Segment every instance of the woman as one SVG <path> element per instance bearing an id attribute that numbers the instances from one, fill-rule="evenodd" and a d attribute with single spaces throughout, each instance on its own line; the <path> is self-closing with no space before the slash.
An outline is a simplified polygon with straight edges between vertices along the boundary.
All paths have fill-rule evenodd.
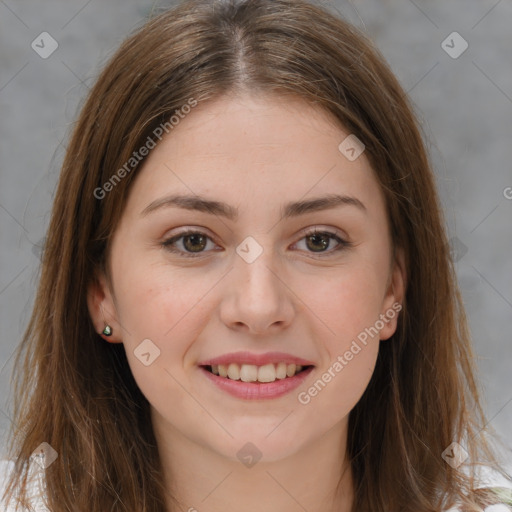
<path id="1" fill-rule="evenodd" d="M 410 511 L 477 510 L 504 497 L 480 487 L 479 464 L 508 479 L 486 442 L 467 325 L 450 258 L 433 176 L 418 128 L 405 94 L 377 51 L 354 28 L 319 7 L 300 1 L 248 0 L 244 2 L 187 1 L 157 17 L 124 42 L 100 76 L 83 107 L 66 154 L 49 227 L 35 309 L 19 352 L 10 490 L 20 487 L 27 471 L 37 477 L 49 511 L 220 511 L 237 505 L 247 511 Z"/>

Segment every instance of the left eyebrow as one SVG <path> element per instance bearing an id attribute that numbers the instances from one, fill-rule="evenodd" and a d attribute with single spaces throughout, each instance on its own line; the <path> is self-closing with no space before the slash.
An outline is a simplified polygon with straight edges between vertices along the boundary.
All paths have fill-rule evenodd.
<path id="1" fill-rule="evenodd" d="M 308 213 L 330 209 L 342 206 L 354 206 L 366 214 L 367 210 L 365 206 L 358 198 L 351 196 L 334 194 L 330 194 L 325 196 L 304 201 L 293 202 L 286 204 L 282 210 L 282 218 L 288 218 L 298 216 Z"/>
<path id="2" fill-rule="evenodd" d="M 238 217 L 238 209 L 224 202 L 209 199 L 195 195 L 171 195 L 156 200 L 149 204 L 141 213 L 142 217 L 156 210 L 166 207 L 176 207 L 189 210 L 194 210 L 221 216 L 233 221 L 236 221 Z M 284 205 L 281 209 L 282 218 L 289 218 L 299 216 L 308 213 L 330 209 L 342 206 L 353 206 L 366 213 L 367 209 L 363 203 L 355 197 L 335 194 L 328 195 L 303 201 L 290 202 Z"/>

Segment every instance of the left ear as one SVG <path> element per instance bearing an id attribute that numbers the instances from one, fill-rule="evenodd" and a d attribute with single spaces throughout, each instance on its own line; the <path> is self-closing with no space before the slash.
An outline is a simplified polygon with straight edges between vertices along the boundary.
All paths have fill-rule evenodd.
<path id="1" fill-rule="evenodd" d="M 395 255 L 388 283 L 386 294 L 384 298 L 380 319 L 384 322 L 384 326 L 380 331 L 380 340 L 388 340 L 395 332 L 397 327 L 399 313 L 403 306 L 403 301 L 405 296 L 406 282 L 407 278 L 406 274 L 404 253 L 402 248 L 396 247 L 395 251 Z"/>

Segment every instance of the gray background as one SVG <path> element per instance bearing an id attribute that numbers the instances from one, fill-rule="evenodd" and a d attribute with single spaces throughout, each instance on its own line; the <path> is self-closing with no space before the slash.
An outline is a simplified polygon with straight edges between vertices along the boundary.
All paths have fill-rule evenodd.
<path id="1" fill-rule="evenodd" d="M 457 265 L 457 271 L 471 327 L 489 423 L 510 448 L 502 455 L 509 465 L 512 459 L 512 352 L 511 336 L 512 300 L 512 240 L 510 223 L 512 214 L 512 146 L 512 2 L 508 0 L 467 1 L 365 0 L 351 2 L 326 2 L 367 33 L 387 59 L 415 105 L 432 157 Z M 44 237 L 51 202 L 69 131 L 79 107 L 103 64 L 130 31 L 141 24 L 154 7 L 167 5 L 146 0 L 0 0 L 0 347 L 0 439 L 5 435 L 9 422 L 9 394 L 13 352 L 28 321 L 37 282 L 40 242 Z M 45 30 L 59 43 L 56 51 L 44 60 L 31 47 L 31 42 Z M 468 42 L 469 48 L 456 59 L 448 55 L 440 44 L 455 30 Z M 461 47 L 447 39 L 455 50 Z"/>

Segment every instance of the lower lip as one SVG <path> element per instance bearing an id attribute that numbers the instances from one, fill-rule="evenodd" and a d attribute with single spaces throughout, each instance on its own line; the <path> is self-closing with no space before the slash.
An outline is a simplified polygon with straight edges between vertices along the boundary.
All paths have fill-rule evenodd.
<path id="1" fill-rule="evenodd" d="M 286 394 L 297 388 L 313 370 L 312 366 L 294 376 L 268 383 L 250 382 L 244 382 L 240 380 L 233 380 L 213 374 L 204 367 L 200 367 L 201 370 L 210 381 L 216 385 L 222 390 L 238 398 L 249 400 L 257 400 L 277 398 Z"/>

